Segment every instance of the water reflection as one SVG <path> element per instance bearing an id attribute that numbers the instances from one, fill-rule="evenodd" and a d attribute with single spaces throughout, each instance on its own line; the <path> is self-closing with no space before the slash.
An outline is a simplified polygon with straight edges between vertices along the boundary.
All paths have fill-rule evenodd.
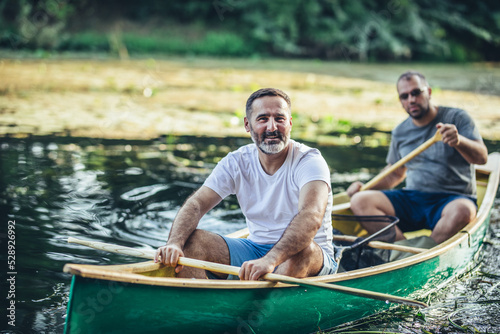
<path id="1" fill-rule="evenodd" d="M 67 244 L 67 236 L 77 236 L 100 241 L 118 243 L 132 247 L 152 249 L 164 243 L 177 210 L 189 194 L 199 187 L 215 164 L 233 148 L 247 143 L 248 139 L 235 138 L 223 139 L 186 137 L 182 138 L 166 138 L 150 142 L 131 142 L 70 138 L 51 138 L 3 139 L 0 152 L 1 173 L 0 180 L 2 226 L 6 226 L 9 220 L 16 222 L 16 329 L 25 332 L 62 332 L 71 277 L 61 271 L 65 263 L 123 263 L 136 261 L 121 255 L 100 253 L 80 246 Z M 234 198 L 230 198 L 200 222 L 202 227 L 223 233 L 231 232 L 245 226 Z M 6 299 L 2 298 L 2 315 L 5 320 Z M 14 329 L 2 321 L 2 329 Z"/>
<path id="2" fill-rule="evenodd" d="M 61 271 L 65 263 L 109 264 L 133 262 L 137 260 L 121 255 L 100 252 L 66 242 L 67 237 L 72 236 L 151 250 L 165 242 L 177 211 L 187 197 L 200 186 L 217 162 L 231 150 L 250 142 L 247 138 L 166 137 L 155 141 L 123 141 L 57 137 L 37 137 L 39 138 L 15 139 L 3 138 L 0 144 L 0 219 L 4 228 L 9 220 L 16 222 L 16 330 L 23 332 L 62 332 L 63 328 L 71 277 Z M 343 191 L 354 179 L 369 180 L 384 164 L 386 147 L 369 148 L 361 146 L 353 147 L 325 146 L 320 148 L 332 171 L 333 191 Z M 245 224 L 235 198 L 231 197 L 221 203 L 201 220 L 200 227 L 224 234 L 243 228 Z M 3 257 L 6 252 L 6 233 L 3 229 L 0 235 Z M 2 291 L 7 291 L 6 279 L 2 279 Z M 6 299 L 2 297 L 2 311 L 6 310 Z M 12 329 L 3 320 L 1 329 Z"/>

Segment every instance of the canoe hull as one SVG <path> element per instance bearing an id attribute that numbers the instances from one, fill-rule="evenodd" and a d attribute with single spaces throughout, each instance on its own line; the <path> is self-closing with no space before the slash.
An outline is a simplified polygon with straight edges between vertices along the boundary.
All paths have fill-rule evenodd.
<path id="1" fill-rule="evenodd" d="M 353 297 L 315 288 L 292 287 L 286 288 L 243 289 L 235 291 L 228 289 L 221 290 L 190 288 L 183 289 L 168 287 L 147 286 L 139 284 L 118 283 L 111 288 L 116 292 L 111 292 L 107 283 L 101 280 L 75 277 L 74 286 L 74 299 L 83 299 L 83 304 L 73 306 L 70 324 L 67 329 L 67 333 L 251 333 L 281 333 L 293 331 L 305 333 L 336 325 L 338 321 L 343 322 L 353 320 L 352 313 L 369 315 L 369 311 L 362 305 L 369 303 L 371 309 L 381 310 L 387 307 L 385 303 L 378 301 L 372 302 L 360 297 Z M 348 305 L 345 312 L 339 312 L 335 305 Z"/>
<path id="2" fill-rule="evenodd" d="M 291 329 L 298 333 L 306 333 L 323 330 L 379 312 L 392 306 L 381 301 L 377 301 L 318 288 L 290 287 L 254 289 L 224 289 L 168 287 L 112 281 L 74 276 L 72 284 L 72 303 L 68 310 L 68 320 L 67 333 L 243 333 L 289 333 Z M 422 262 L 370 276 L 338 282 L 336 284 L 414 298 L 421 298 L 430 291 L 469 269 L 470 262 L 463 259 L 472 259 L 478 254 L 489 223 L 485 221 L 479 230 L 467 240 L 443 254 Z"/>

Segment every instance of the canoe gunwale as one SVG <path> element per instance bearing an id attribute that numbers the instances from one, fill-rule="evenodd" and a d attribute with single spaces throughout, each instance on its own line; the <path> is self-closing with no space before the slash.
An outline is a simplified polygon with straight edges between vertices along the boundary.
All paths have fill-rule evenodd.
<path id="1" fill-rule="evenodd" d="M 411 266 L 437 257 L 462 244 L 467 243 L 470 236 L 477 232 L 483 224 L 489 217 L 491 208 L 493 205 L 498 187 L 500 168 L 500 153 L 491 153 L 485 166 L 476 166 L 476 171 L 488 176 L 488 183 L 484 197 L 475 219 L 458 233 L 446 241 L 430 249 L 418 254 L 399 260 L 372 267 L 329 275 L 306 278 L 305 280 L 328 283 L 348 281 L 354 279 L 371 276 Z M 136 273 L 161 269 L 163 266 L 152 261 L 131 264 L 104 266 L 100 265 L 66 264 L 64 268 L 64 272 L 82 277 L 130 283 L 163 286 L 191 288 L 232 289 L 280 288 L 294 286 L 289 284 L 264 281 L 244 281 L 189 279 L 166 277 L 149 277 Z M 237 230 L 233 235 L 241 232 Z"/>

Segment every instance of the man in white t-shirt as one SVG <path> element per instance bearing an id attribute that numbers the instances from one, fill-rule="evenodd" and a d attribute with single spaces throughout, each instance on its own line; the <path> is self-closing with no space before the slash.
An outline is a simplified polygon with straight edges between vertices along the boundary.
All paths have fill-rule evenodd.
<path id="1" fill-rule="evenodd" d="M 179 211 L 175 219 L 166 245 L 157 250 L 154 260 L 175 267 L 179 277 L 214 278 L 227 278 L 227 275 L 179 266 L 178 259 L 182 256 L 241 267 L 239 274 L 240 279 L 255 280 L 270 272 L 299 277 L 334 274 L 338 267 L 333 258 L 331 215 L 332 197 L 329 168 L 319 151 L 290 139 L 292 122 L 290 98 L 280 89 L 266 88 L 254 92 L 249 98 L 246 105 L 245 130 L 250 133 L 254 143 L 244 146 L 229 154 L 219 162 L 202 187 L 189 198 Z M 247 239 L 228 238 L 197 228 L 200 218 L 230 194 L 235 194 L 245 217 L 250 233 Z"/>

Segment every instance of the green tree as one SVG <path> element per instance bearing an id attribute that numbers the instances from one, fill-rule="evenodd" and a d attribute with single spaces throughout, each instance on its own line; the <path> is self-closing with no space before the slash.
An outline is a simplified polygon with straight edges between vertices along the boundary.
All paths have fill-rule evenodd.
<path id="1" fill-rule="evenodd" d="M 8 47 L 103 49 L 103 38 L 94 37 L 100 34 L 110 34 L 102 28 L 121 26 L 113 22 L 130 22 L 143 27 L 143 43 L 135 30 L 127 31 L 125 26 L 120 33 L 121 41 L 133 51 L 184 53 L 219 55 L 246 56 L 256 54 L 285 57 L 297 57 L 345 60 L 349 61 L 418 60 L 472 61 L 500 60 L 500 2 L 496 0 L 480 0 L 473 2 L 469 0 L 306 0 L 187 0 L 183 1 L 147 0 L 139 1 L 125 0 L 37 0 L 0 0 L 0 46 Z M 109 37 L 104 37 L 104 49 L 110 50 Z M 155 36 L 151 33 L 153 28 L 162 31 Z"/>
<path id="2" fill-rule="evenodd" d="M 16 1 L 12 0 L 1 0 L 0 5 L 1 20 L 0 27 L 0 42 L 2 46 L 6 46 L 15 49 L 24 47 L 53 49 L 57 47 L 62 40 L 66 37 L 64 33 L 68 19 L 73 12 L 74 7 L 68 0 L 20 0 Z"/>

